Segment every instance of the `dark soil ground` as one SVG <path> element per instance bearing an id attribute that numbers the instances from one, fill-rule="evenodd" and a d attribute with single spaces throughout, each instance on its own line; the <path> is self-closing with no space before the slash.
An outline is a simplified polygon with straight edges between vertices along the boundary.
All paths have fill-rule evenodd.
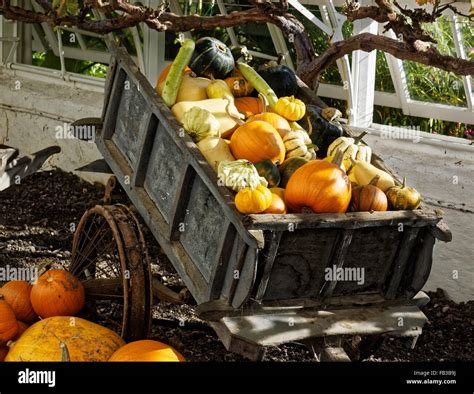
<path id="1" fill-rule="evenodd" d="M 102 189 L 84 182 L 74 175 L 58 171 L 46 171 L 35 174 L 21 184 L 0 192 L 0 265 L 27 266 L 48 262 L 57 267 L 67 267 L 69 263 L 74 229 L 86 209 L 96 204 L 104 194 Z M 402 339 L 388 339 L 368 361 L 443 361 L 472 360 L 474 356 L 474 301 L 456 304 L 448 299 L 442 290 L 428 294 L 432 300 L 423 310 L 429 320 L 413 351 Z M 197 318 L 191 305 L 177 306 L 163 301 L 154 306 L 152 337 L 176 347 L 189 361 L 239 361 L 244 359 L 237 355 L 227 352 L 213 331 L 203 322 Z M 184 286 L 157 244 L 145 229 L 153 265 L 153 271 L 162 275 L 164 283 L 174 288 Z M 312 355 L 302 344 L 293 343 L 266 349 L 265 361 L 313 361 Z"/>

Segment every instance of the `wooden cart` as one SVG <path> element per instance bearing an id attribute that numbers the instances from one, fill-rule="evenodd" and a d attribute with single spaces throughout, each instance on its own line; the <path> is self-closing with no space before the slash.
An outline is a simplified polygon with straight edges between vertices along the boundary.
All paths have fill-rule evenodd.
<path id="1" fill-rule="evenodd" d="M 384 335 L 418 338 L 426 318 L 417 305 L 428 302 L 420 291 L 429 277 L 435 238 L 450 241 L 450 232 L 442 222 L 442 213 L 425 208 L 409 211 L 333 214 L 243 215 L 235 209 L 233 192 L 218 184 L 217 175 L 192 141 L 124 49 L 111 44 L 110 49 L 113 59 L 107 77 L 104 108 L 96 143 L 104 158 L 141 217 L 153 234 L 196 301 L 198 315 L 212 326 L 228 350 L 256 359 L 261 358 L 264 346 L 293 341 L 309 341 L 321 359 L 348 359 L 341 349 L 341 338 L 359 338 L 367 343 Z M 146 256 L 146 246 L 133 211 L 122 205 L 96 207 L 86 213 L 76 232 L 71 270 L 85 281 L 89 296 L 95 300 L 114 300 L 121 309 L 119 322 L 122 334 L 129 340 L 144 337 L 148 334 L 153 294 L 157 292 Z M 326 268 L 364 270 L 364 282 L 342 281 L 326 277 Z M 322 105 L 319 99 L 302 85 L 299 93 L 304 99 Z M 374 154 L 373 164 L 391 173 L 399 183 L 399 177 Z M 114 269 L 104 269 L 105 249 L 107 256 L 118 256 Z M 106 238 L 114 249 L 104 247 Z"/>

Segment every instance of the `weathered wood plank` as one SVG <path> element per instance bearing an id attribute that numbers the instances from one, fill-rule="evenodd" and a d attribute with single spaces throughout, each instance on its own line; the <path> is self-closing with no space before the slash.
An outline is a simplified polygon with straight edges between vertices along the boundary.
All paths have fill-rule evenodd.
<path id="1" fill-rule="evenodd" d="M 134 173 L 132 183 L 135 186 L 143 186 L 146 174 L 146 172 L 150 159 L 153 147 L 153 144 L 159 123 L 158 118 L 152 113 L 150 113 L 145 132 L 141 134 L 140 148 L 138 157 L 138 161 Z"/>
<path id="2" fill-rule="evenodd" d="M 354 230 L 344 230 L 340 235 L 339 239 L 335 242 L 333 258 L 329 260 L 330 267 L 329 268 L 333 269 L 334 265 L 338 269 L 343 267 L 346 255 L 353 236 Z M 326 281 L 321 290 L 321 293 L 323 300 L 327 300 L 331 297 L 338 282 L 336 279 L 330 281 Z"/>
<path id="3" fill-rule="evenodd" d="M 404 234 L 399 246 L 397 256 L 394 261 L 392 275 L 389 283 L 387 289 L 385 296 L 389 299 L 394 299 L 395 297 L 406 267 L 414 245 L 420 229 L 415 227 L 405 229 Z"/>
<path id="4" fill-rule="evenodd" d="M 107 140 L 111 138 L 115 131 L 117 122 L 118 114 L 118 110 L 122 96 L 122 94 L 124 87 L 124 83 L 127 76 L 124 70 L 120 68 L 118 68 L 115 74 L 115 79 L 114 79 L 106 111 L 104 117 L 104 123 L 103 128 L 101 134 L 101 138 Z"/>
<path id="5" fill-rule="evenodd" d="M 295 229 L 341 228 L 350 229 L 357 229 L 367 227 L 392 226 L 397 226 L 401 223 L 414 227 L 423 227 L 429 224 L 434 225 L 441 220 L 442 216 L 437 212 L 428 210 L 416 210 L 410 211 L 362 212 L 350 212 L 343 214 L 298 214 L 276 215 L 267 214 L 251 215 L 246 216 L 244 222 L 245 226 L 249 229 L 256 229 L 274 231 L 287 231 L 291 226 Z"/>
<path id="6" fill-rule="evenodd" d="M 433 250 L 435 242 L 435 238 L 429 230 L 427 231 L 425 230 L 423 237 L 423 241 L 419 250 L 416 262 L 414 265 L 414 271 L 412 277 L 411 284 L 407 287 L 406 291 L 409 292 L 405 295 L 410 298 L 415 293 L 424 286 L 427 281 L 430 274 L 433 260 Z"/>
<path id="7" fill-rule="evenodd" d="M 299 341 L 306 338 L 327 336 L 350 335 L 367 335 L 378 334 L 394 336 L 403 336 L 412 337 L 420 335 L 423 326 L 427 319 L 417 306 L 401 306 L 385 307 L 374 306 L 334 310 L 302 311 L 283 311 L 266 314 L 255 314 L 247 316 L 224 317 L 220 321 L 225 329 L 224 333 L 218 333 L 219 337 L 228 339 L 237 338 L 257 345 L 268 346 L 295 341 Z M 399 318 L 403 318 L 404 325 L 399 327 Z"/>
<path id="8" fill-rule="evenodd" d="M 256 295 L 256 300 L 261 301 L 266 291 L 268 283 L 273 267 L 274 262 L 279 249 L 282 232 L 280 231 L 276 231 L 270 233 L 268 244 L 268 248 L 265 255 L 261 256 L 262 261 L 263 271 L 259 286 Z"/>
<path id="9" fill-rule="evenodd" d="M 185 169 L 180 172 L 181 176 L 178 182 L 179 187 L 175 196 L 173 196 L 174 200 L 174 204 L 171 212 L 171 216 L 169 237 L 171 241 L 178 240 L 184 230 L 180 228 L 184 224 L 187 208 L 193 185 L 193 181 L 195 177 L 195 170 L 190 166 L 185 164 Z"/>
<path id="10" fill-rule="evenodd" d="M 227 273 L 229 265 L 231 259 L 232 249 L 237 234 L 235 228 L 231 222 L 227 221 L 227 229 L 224 231 L 223 236 L 217 247 L 221 251 L 219 255 L 217 260 L 214 265 L 215 268 L 210 281 L 211 285 L 210 292 L 210 300 L 220 297 L 224 283 L 225 274 Z"/>
<path id="11" fill-rule="evenodd" d="M 249 298 L 251 294 L 251 291 L 255 282 L 257 270 L 257 262 L 259 250 L 254 248 L 249 247 L 247 250 L 246 256 L 239 273 L 239 278 L 236 282 L 236 287 L 232 299 L 232 306 L 235 308 L 240 308 Z"/>

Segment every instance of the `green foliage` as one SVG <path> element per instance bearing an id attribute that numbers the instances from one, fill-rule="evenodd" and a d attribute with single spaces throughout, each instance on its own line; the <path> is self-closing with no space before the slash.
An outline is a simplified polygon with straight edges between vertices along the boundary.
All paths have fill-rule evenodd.
<path id="1" fill-rule="evenodd" d="M 78 13 L 79 9 L 79 7 L 78 0 L 53 0 L 53 6 L 56 10 L 59 16 L 65 16 L 66 14 L 70 14 L 74 15 Z"/>

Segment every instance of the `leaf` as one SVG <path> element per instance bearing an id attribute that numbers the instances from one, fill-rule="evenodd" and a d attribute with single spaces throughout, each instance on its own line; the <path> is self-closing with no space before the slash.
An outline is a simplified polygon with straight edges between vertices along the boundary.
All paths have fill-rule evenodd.
<path id="1" fill-rule="evenodd" d="M 77 14 L 79 11 L 79 7 L 78 0 L 53 0 L 53 6 L 56 10 L 57 14 L 62 17 L 66 15 L 67 14 Z"/>

